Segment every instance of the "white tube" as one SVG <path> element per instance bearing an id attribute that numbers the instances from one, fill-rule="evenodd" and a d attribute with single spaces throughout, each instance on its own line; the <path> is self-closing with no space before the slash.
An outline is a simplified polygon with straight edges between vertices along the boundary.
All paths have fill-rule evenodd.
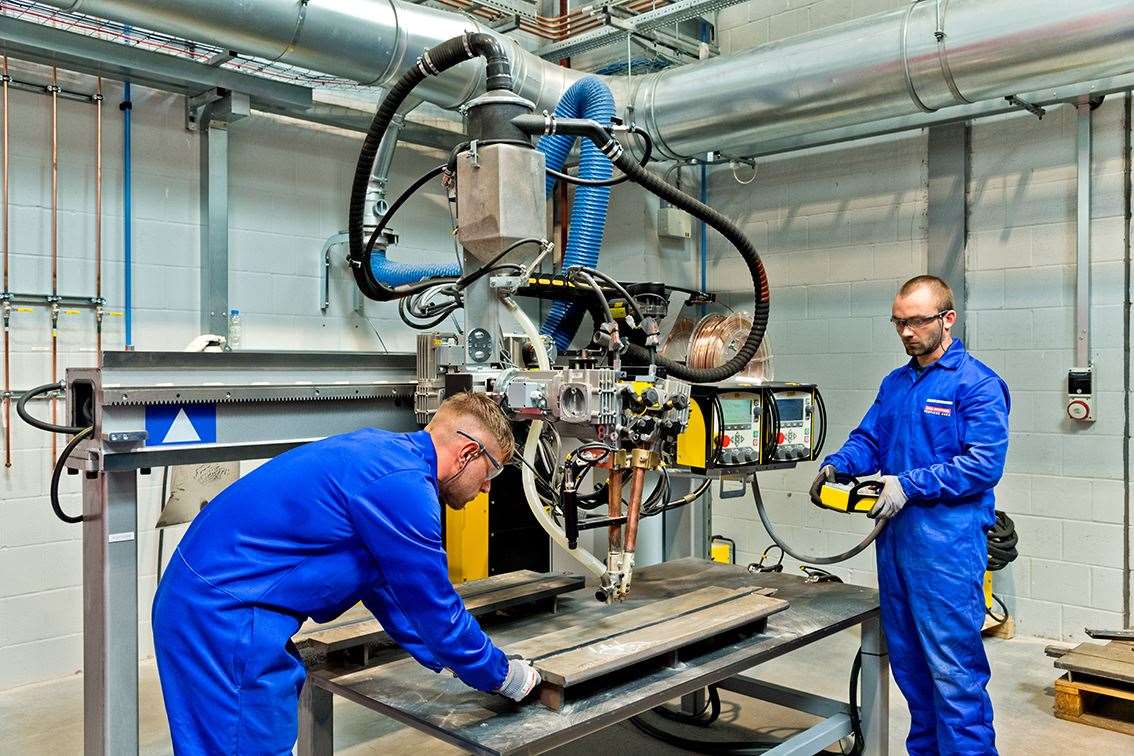
<path id="1" fill-rule="evenodd" d="M 546 511 L 538 495 L 533 470 L 536 454 L 544 421 L 535 420 L 530 423 L 530 427 L 523 450 L 523 458 L 527 464 L 521 466 L 523 489 L 530 509 L 533 515 L 552 540 L 594 577 L 601 579 L 606 573 L 606 566 L 584 548 L 569 549 L 566 536 Z M 536 356 L 537 364 L 541 370 L 550 370 L 550 363 L 540 335 L 534 324 L 511 297 L 502 297 L 504 303 L 530 341 Z"/>

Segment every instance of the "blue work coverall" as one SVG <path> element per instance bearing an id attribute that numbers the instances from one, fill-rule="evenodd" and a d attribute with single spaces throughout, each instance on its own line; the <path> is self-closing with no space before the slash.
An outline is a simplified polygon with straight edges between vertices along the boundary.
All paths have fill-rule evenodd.
<path id="1" fill-rule="evenodd" d="M 306 671 L 290 639 L 308 617 L 325 623 L 361 600 L 382 624 L 384 630 L 422 664 L 436 671 L 447 667 L 469 686 L 491 692 L 503 683 L 509 663 L 464 607 L 450 582 L 442 543 L 436 454 L 430 435 L 424 431 L 406 434 L 366 429 L 298 447 L 268 462 L 223 491 L 197 516 L 176 550 L 157 591 L 153 606 L 154 646 L 176 754 L 290 753 L 297 734 L 297 704 Z"/>
<path id="2" fill-rule="evenodd" d="M 842 473 L 859 476 L 879 473 L 897 476 L 909 500 L 878 536 L 876 549 L 882 620 L 895 679 L 907 700 L 912 720 L 906 747 L 911 754 L 995 754 L 992 706 L 986 688 L 991 674 L 980 635 L 985 613 L 982 578 L 987 565 L 986 531 L 994 524 L 994 487 L 1002 476 L 1008 444 L 1009 394 L 1005 382 L 955 340 L 939 360 L 920 370 L 915 360 L 891 372 L 882 383 L 874 403 L 842 448 L 822 461 Z"/>

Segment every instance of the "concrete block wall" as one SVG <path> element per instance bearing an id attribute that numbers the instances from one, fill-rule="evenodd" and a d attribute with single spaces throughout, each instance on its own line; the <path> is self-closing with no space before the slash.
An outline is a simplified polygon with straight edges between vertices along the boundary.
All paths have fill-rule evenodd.
<path id="1" fill-rule="evenodd" d="M 325 318 L 319 311 L 323 240 L 344 228 L 348 189 L 361 136 L 255 115 L 230 127 L 230 303 L 242 311 L 244 349 L 381 349 L 375 330 L 390 351 L 412 351 L 414 334 L 403 326 L 390 304 L 367 303 L 365 320 L 352 313 L 351 282 L 343 265 L 344 249 L 336 248 L 331 305 Z M 12 410 L 13 465 L 0 473 L 0 690 L 75 673 L 82 667 L 80 527 L 59 522 L 52 516 L 46 495 L 52 460 L 49 435 L 24 425 Z M 133 334 L 138 350 L 181 350 L 198 332 L 200 238 L 198 137 L 184 129 L 184 100 L 178 96 L 134 86 L 134 287 Z M 11 91 L 11 290 L 44 294 L 50 291 L 50 99 L 42 94 Z M 59 292 L 85 296 L 94 295 L 94 107 L 62 99 L 59 103 Z M 107 81 L 104 85 L 103 291 L 111 311 L 123 310 L 121 87 Z M 442 193 L 433 188 L 405 206 L 394 223 L 402 238 L 390 256 L 400 260 L 451 260 L 450 217 Z M 49 318 L 44 308 L 16 312 L 12 321 L 12 387 L 22 390 L 50 381 Z M 148 618 L 156 577 L 159 475 L 140 478 L 139 593 L 141 654 L 153 653 Z M 93 316 L 64 314 L 60 321 L 60 370 L 95 364 Z M 397 154 L 390 192 L 397 193 L 444 157 L 404 145 Z M 123 316 L 107 317 L 103 342 L 108 350 L 123 347 Z M 81 512 L 78 479 L 64 477 L 61 500 L 66 511 Z M 95 81 L 61 72 L 67 89 L 90 93 Z M 16 77 L 43 82 L 50 71 L 21 66 Z M 181 532 L 174 527 L 167 532 L 166 559 Z M 46 417 L 46 406 L 38 402 L 34 410 Z"/>
<path id="2" fill-rule="evenodd" d="M 850 20 L 909 6 L 908 0 L 752 0 L 719 11 L 717 22 L 717 38 L 722 54 L 729 54 L 770 42 L 776 42 L 807 32 Z"/>
<path id="3" fill-rule="evenodd" d="M 1122 627 L 1124 472 L 1123 453 L 1124 267 L 1125 243 L 1122 100 L 1112 97 L 1093 113 L 1091 256 L 1091 360 L 1095 368 L 1096 422 L 1087 426 L 1068 419 L 1064 411 L 1067 369 L 1074 365 L 1076 158 L 1077 113 L 1071 105 L 1050 109 L 1042 121 L 1026 115 L 980 121 L 973 127 L 970 230 L 967 259 L 969 346 L 1006 379 L 1012 392 L 1011 441 L 1006 475 L 998 491 L 998 506 L 1014 518 L 1020 538 L 1020 560 L 994 576 L 994 590 L 1004 597 L 1023 632 L 1057 638 L 1080 638 L 1085 626 Z"/>

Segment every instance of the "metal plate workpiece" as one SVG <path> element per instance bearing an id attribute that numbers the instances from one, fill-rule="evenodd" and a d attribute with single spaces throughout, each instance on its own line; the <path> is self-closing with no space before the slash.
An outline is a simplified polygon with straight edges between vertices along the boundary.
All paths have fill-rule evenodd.
<path id="1" fill-rule="evenodd" d="M 688 658 L 681 665 L 633 671 L 553 711 L 534 701 L 515 706 L 502 697 L 476 692 L 448 674 L 434 674 L 410 659 L 401 659 L 355 673 L 331 678 L 315 677 L 316 685 L 471 752 L 487 754 L 539 753 L 587 735 L 836 632 L 879 616 L 878 595 L 874 589 L 837 583 L 805 584 L 801 578 L 782 574 L 752 575 L 742 568 L 686 558 L 640 569 L 635 576 L 633 598 L 618 606 L 600 606 L 586 590 L 561 598 L 557 615 L 521 618 L 485 628 L 494 641 L 505 646 L 667 597 L 678 596 L 705 586 L 776 588 L 776 596 L 789 602 L 790 609 L 768 617 L 767 631 Z"/>

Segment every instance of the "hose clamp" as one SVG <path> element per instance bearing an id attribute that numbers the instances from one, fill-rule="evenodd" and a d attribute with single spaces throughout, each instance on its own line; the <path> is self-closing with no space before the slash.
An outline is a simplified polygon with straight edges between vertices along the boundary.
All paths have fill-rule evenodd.
<path id="1" fill-rule="evenodd" d="M 417 59 L 416 66 L 423 76 L 427 77 L 432 75 L 436 75 L 439 73 L 429 58 L 429 51 L 427 50 Z"/>
<path id="2" fill-rule="evenodd" d="M 543 112 L 544 118 L 544 135 L 551 135 L 555 133 L 556 127 L 556 122 L 554 116 L 545 109 Z"/>
<path id="3" fill-rule="evenodd" d="M 600 150 L 611 162 L 615 162 L 621 158 L 624 151 L 621 144 L 615 139 L 611 138 L 606 144 L 600 146 Z"/>
<path id="4" fill-rule="evenodd" d="M 469 59 L 476 57 L 476 56 L 471 47 L 470 41 L 472 33 L 467 31 L 462 35 L 462 41 L 464 49 Z"/>

